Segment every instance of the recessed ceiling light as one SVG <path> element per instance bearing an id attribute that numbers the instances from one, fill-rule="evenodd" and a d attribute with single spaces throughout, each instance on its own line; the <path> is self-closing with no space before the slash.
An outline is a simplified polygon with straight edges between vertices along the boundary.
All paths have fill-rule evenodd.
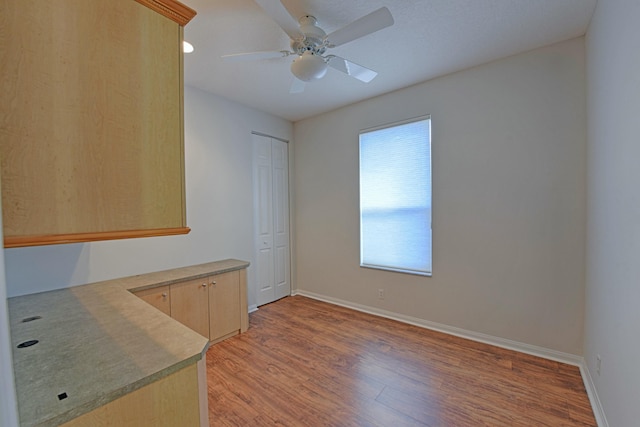
<path id="1" fill-rule="evenodd" d="M 183 52 L 186 53 L 191 53 L 195 50 L 194 49 L 193 45 L 186 41 L 183 41 Z"/>

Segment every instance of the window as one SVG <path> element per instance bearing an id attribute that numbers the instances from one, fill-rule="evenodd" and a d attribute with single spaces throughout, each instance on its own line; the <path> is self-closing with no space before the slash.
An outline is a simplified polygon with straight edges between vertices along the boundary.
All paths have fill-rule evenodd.
<path id="1" fill-rule="evenodd" d="M 361 266 L 430 276 L 432 271 L 431 194 L 431 156 L 430 117 L 426 116 L 388 126 L 365 130 L 360 133 L 360 210 Z"/>

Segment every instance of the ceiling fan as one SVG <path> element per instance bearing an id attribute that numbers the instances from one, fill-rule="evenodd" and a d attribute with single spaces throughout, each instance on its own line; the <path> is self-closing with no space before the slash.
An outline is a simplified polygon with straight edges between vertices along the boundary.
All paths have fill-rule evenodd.
<path id="1" fill-rule="evenodd" d="M 298 93 L 304 90 L 305 83 L 320 79 L 325 76 L 329 67 L 333 68 L 366 83 L 370 82 L 377 75 L 375 71 L 332 54 L 326 54 L 327 50 L 347 43 L 392 25 L 395 21 L 386 6 L 376 10 L 327 35 L 317 24 L 317 18 L 309 14 L 298 17 L 297 21 L 280 0 L 254 0 L 283 30 L 290 38 L 290 50 L 251 52 L 226 55 L 221 56 L 224 60 L 231 61 L 257 60 L 287 57 L 292 55 L 296 56 L 291 65 L 291 71 L 296 78 L 291 88 L 290 93 Z"/>

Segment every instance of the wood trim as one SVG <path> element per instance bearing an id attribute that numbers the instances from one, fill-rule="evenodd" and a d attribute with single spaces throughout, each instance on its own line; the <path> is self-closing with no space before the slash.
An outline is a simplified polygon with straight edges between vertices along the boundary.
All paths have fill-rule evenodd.
<path id="1" fill-rule="evenodd" d="M 148 229 L 85 233 L 29 236 L 8 236 L 4 238 L 4 247 L 8 248 L 34 246 L 85 242 L 105 240 L 111 240 L 131 238 L 138 238 L 187 234 L 192 230 L 188 227 L 180 227 L 178 228 Z"/>
<path id="2" fill-rule="evenodd" d="M 187 224 L 186 203 L 186 182 L 185 145 L 184 106 L 184 56 L 183 51 L 184 33 L 184 29 L 181 25 L 179 28 L 179 38 L 180 54 L 178 55 L 179 63 L 179 79 L 180 83 L 179 88 L 180 93 L 179 98 L 180 104 L 179 108 L 180 120 L 179 119 L 180 153 L 181 158 L 180 162 L 182 181 L 182 224 Z"/>
<path id="3" fill-rule="evenodd" d="M 172 20 L 181 26 L 185 26 L 197 13 L 196 11 L 176 0 L 134 0 L 139 3 Z"/>

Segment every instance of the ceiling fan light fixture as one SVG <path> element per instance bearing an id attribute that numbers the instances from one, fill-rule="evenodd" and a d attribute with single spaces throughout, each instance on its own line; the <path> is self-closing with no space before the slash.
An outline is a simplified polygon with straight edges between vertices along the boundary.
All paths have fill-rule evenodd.
<path id="1" fill-rule="evenodd" d="M 307 51 L 293 61 L 291 65 L 291 72 L 300 80 L 307 82 L 321 79 L 327 72 L 328 66 L 324 59 L 320 56 L 315 54 L 311 51 Z"/>
<path id="2" fill-rule="evenodd" d="M 183 52 L 186 53 L 192 53 L 194 50 L 194 46 L 190 43 L 187 41 L 183 40 Z"/>

